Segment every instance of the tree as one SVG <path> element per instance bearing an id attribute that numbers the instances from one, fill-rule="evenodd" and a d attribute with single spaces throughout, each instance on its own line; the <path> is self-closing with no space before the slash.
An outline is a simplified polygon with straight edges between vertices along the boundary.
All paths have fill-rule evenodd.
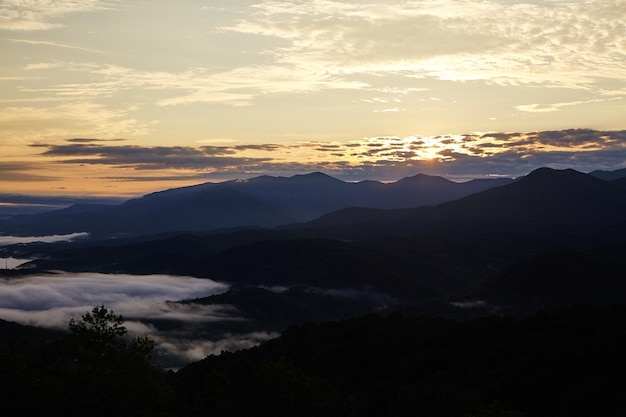
<path id="1" fill-rule="evenodd" d="M 73 415 L 115 415 L 120 416 L 165 415 L 170 395 L 161 372 L 150 366 L 149 360 L 156 343 L 147 337 L 129 337 L 122 317 L 102 305 L 94 307 L 79 320 L 73 319 L 69 321 L 69 331 L 58 342 L 48 357 L 54 359 L 51 369 L 53 375 L 58 382 L 57 394 L 65 397 L 67 401 L 60 414 Z"/>
<path id="2" fill-rule="evenodd" d="M 80 354 L 85 355 L 85 359 L 91 359 L 94 365 L 100 365 L 107 360 L 118 359 L 125 359 L 148 360 L 155 345 L 154 341 L 146 337 L 138 337 L 129 340 L 126 336 L 127 332 L 122 315 L 117 315 L 102 305 L 93 307 L 92 311 L 83 315 L 80 321 L 71 318 L 69 324 L 70 338 Z"/>

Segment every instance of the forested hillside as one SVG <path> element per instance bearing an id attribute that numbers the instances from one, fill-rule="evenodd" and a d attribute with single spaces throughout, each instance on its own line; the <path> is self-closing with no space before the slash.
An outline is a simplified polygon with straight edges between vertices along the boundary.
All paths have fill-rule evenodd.
<path id="1" fill-rule="evenodd" d="M 124 339 L 123 320 L 98 306 L 80 322 L 70 322 L 69 331 L 59 336 L 20 342 L 16 333 L 2 339 L 0 354 L 1 401 L 6 414 L 153 416 L 404 416 L 531 417 L 622 416 L 626 410 L 623 395 L 625 391 L 626 308 L 618 306 L 603 310 L 588 306 L 578 305 L 557 311 L 541 312 L 523 319 L 493 316 L 465 321 L 393 314 L 387 316 L 369 315 L 342 321 L 306 324 L 292 327 L 278 338 L 252 349 L 212 356 L 174 372 L 165 372 L 148 366 L 150 341 L 142 338 L 132 340 Z"/>

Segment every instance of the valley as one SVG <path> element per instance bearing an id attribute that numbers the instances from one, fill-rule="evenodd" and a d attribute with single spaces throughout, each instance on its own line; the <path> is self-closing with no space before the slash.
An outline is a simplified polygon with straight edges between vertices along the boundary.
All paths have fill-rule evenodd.
<path id="1" fill-rule="evenodd" d="M 274 206 L 285 205 L 288 197 L 312 209 L 305 197 L 325 201 L 328 195 L 351 196 L 336 190 L 356 186 L 319 174 L 282 179 L 266 178 L 220 184 L 221 192 L 204 194 L 212 185 L 170 190 L 120 204 L 102 211 L 70 208 L 44 216 L 17 217 L 11 227 L 42 233 L 53 230 L 71 233 L 66 241 L 18 243 L 1 248 L 2 257 L 33 259 L 12 271 L 0 271 L 8 280 L 58 271 L 68 274 L 130 274 L 147 277 L 160 274 L 210 280 L 224 284 L 226 289 L 218 295 L 191 294 L 183 299 L 171 299 L 167 302 L 224 312 L 222 318 L 194 331 L 220 339 L 227 334 L 240 339 L 256 332 L 278 334 L 294 324 L 350 318 L 373 312 L 385 314 L 390 312 L 464 319 L 496 314 L 522 317 L 543 309 L 563 308 L 574 303 L 589 303 L 603 308 L 623 302 L 626 291 L 621 272 L 626 264 L 622 257 L 626 232 L 626 186 L 623 177 L 607 180 L 575 171 L 542 168 L 524 177 L 455 199 L 447 192 L 453 183 L 420 175 L 391 184 L 365 184 L 376 189 L 390 186 L 400 189 L 405 202 L 418 199 L 404 186 L 428 183 L 427 192 L 417 187 L 413 194 L 437 195 L 448 202 L 411 208 L 343 207 L 309 221 L 270 227 L 259 217 L 256 224 L 245 226 L 258 206 L 247 206 L 230 229 L 164 231 L 163 224 L 180 225 L 155 221 L 155 212 L 190 220 L 196 216 L 213 217 L 206 207 L 228 206 L 233 201 L 221 199 L 231 191 L 225 186 L 248 187 Z M 118 231 L 132 216 L 146 217 L 142 227 L 155 226 L 152 234 L 119 235 Z M 87 224 L 99 224 L 107 213 L 110 235 L 103 235 L 101 229 L 82 228 Z M 356 193 L 350 197 L 372 202 L 375 196 Z M 166 322 L 153 321 L 150 325 L 157 329 L 171 326 Z M 197 206 L 199 193 L 205 205 Z M 311 210 L 299 218 L 313 217 Z"/>

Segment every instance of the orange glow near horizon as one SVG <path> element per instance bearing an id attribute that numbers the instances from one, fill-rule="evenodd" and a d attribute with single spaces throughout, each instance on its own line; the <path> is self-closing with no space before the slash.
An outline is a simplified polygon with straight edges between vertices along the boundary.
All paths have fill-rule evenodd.
<path id="1" fill-rule="evenodd" d="M 420 173 L 446 176 L 453 180 L 494 176 L 517 176 L 520 172 L 483 172 L 471 175 L 456 174 L 451 168 L 456 164 L 471 163 L 480 165 L 480 161 L 494 161 L 499 158 L 525 160 L 536 154 L 548 155 L 566 155 L 564 162 L 611 147 L 618 154 L 626 150 L 625 132 L 605 132 L 585 130 L 570 130 L 514 134 L 476 133 L 465 135 L 422 136 L 414 135 L 406 137 L 384 136 L 344 142 L 286 142 L 279 144 L 261 144 L 182 147 L 150 147 L 130 146 L 120 142 L 80 139 L 54 145 L 39 144 L 32 149 L 38 152 L 28 156 L 18 156 L 2 161 L 15 166 L 12 177 L 0 178 L 0 186 L 3 193 L 26 193 L 48 195 L 72 195 L 125 196 L 130 197 L 170 188 L 265 175 L 287 176 L 319 171 L 348 180 L 371 179 L 389 182 Z M 345 173 L 360 172 L 360 176 L 353 178 Z"/>
<path id="2" fill-rule="evenodd" d="M 461 178 L 520 175 L 540 165 L 567 166 L 577 169 L 616 169 L 626 166 L 623 131 L 626 127 L 626 32 L 624 24 L 626 1 L 542 1 L 472 0 L 376 1 L 312 0 L 305 2 L 270 0 L 199 2 L 192 0 L 124 3 L 118 0 L 65 1 L 46 8 L 46 1 L 26 0 L 3 2 L 0 9 L 0 192 L 83 195 L 136 195 L 171 187 L 261 175 L 285 176 L 320 171 L 348 180 L 371 179 L 390 181 L 419 172 Z"/>

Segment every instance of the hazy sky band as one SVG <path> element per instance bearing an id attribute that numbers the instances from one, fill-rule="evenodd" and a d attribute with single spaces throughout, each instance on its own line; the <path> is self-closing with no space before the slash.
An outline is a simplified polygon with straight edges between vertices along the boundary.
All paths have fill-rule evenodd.
<path id="1" fill-rule="evenodd" d="M 537 132 L 563 132 L 562 138 L 578 139 L 569 129 L 592 129 L 622 141 L 626 106 L 626 1 L 319 1 L 196 1 L 131 2 L 91 1 L 0 1 L 0 46 L 4 58 L 0 64 L 0 122 L 1 186 L 35 191 L 113 194 L 136 193 L 186 181 L 270 173 L 299 173 L 316 169 L 355 178 L 389 179 L 434 165 L 446 167 L 434 173 L 475 176 L 478 166 L 482 175 L 525 174 L 534 163 L 572 164 L 582 170 L 593 162 L 611 170 L 625 165 L 620 143 L 604 140 L 529 146 L 522 152 L 519 137 Z M 489 147 L 483 132 L 501 132 L 508 136 Z M 443 143 L 444 137 L 463 138 L 468 143 Z M 380 138 L 397 138 L 406 144 L 401 148 Z M 364 148 L 380 148 L 368 155 Z"/>

